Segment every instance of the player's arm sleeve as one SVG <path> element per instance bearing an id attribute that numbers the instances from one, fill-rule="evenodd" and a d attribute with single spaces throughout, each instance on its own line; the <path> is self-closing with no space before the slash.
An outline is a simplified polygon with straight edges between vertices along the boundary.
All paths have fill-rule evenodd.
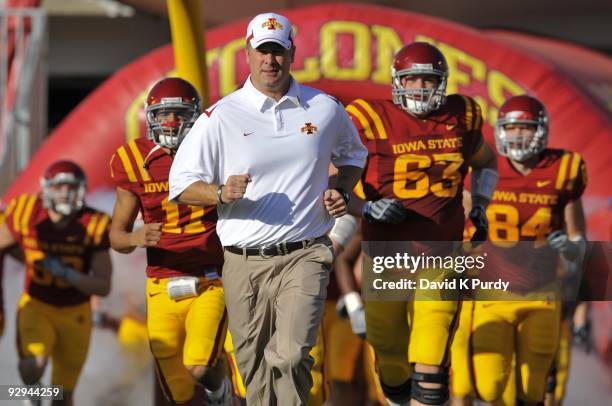
<path id="1" fill-rule="evenodd" d="M 134 188 L 136 184 L 136 179 L 134 175 L 132 175 L 132 180 L 130 180 L 129 170 L 125 168 L 127 164 L 133 172 L 129 159 L 124 147 L 121 147 L 114 152 L 109 162 L 111 179 L 115 186 L 131 191 L 135 193 Z"/>
<path id="2" fill-rule="evenodd" d="M 29 226 L 27 224 L 23 224 L 23 213 L 25 208 L 28 204 L 31 197 L 27 195 L 22 195 L 11 199 L 6 211 L 2 228 L 2 235 L 0 235 L 0 243 L 3 247 L 6 245 L 11 245 L 15 242 L 21 242 L 22 236 L 21 228 Z M 9 244 L 10 240 L 12 240 L 11 244 Z"/>
<path id="3" fill-rule="evenodd" d="M 365 165 L 368 153 L 367 149 L 363 144 L 358 133 L 349 116 L 342 106 L 338 103 L 336 113 L 339 117 L 339 132 L 336 144 L 332 151 L 332 162 L 336 167 L 347 166 L 353 166 L 363 168 Z"/>
<path id="4" fill-rule="evenodd" d="M 368 141 L 375 139 L 374 131 L 373 128 L 374 126 L 370 117 L 367 113 L 364 113 L 358 102 L 362 100 L 356 100 L 346 105 L 346 111 L 348 114 L 349 119 L 351 123 L 356 130 L 361 140 L 363 145 L 368 145 Z"/>
<path id="5" fill-rule="evenodd" d="M 569 200 L 574 201 L 580 199 L 586 188 L 588 180 L 587 177 L 587 172 L 586 163 L 578 153 L 573 153 L 572 160 L 570 165 L 569 176 L 569 182 L 568 186 L 569 190 Z"/>
<path id="6" fill-rule="evenodd" d="M 96 225 L 96 227 L 92 245 L 93 251 L 107 251 L 110 247 L 110 240 L 109 236 L 110 230 L 111 218 L 107 214 L 103 214 Z"/>
<path id="7" fill-rule="evenodd" d="M 172 164 L 169 176 L 169 201 L 177 202 L 176 200 L 179 195 L 192 184 L 198 181 L 202 181 L 207 184 L 220 183 L 218 165 L 220 164 L 219 159 L 220 137 L 217 121 L 205 113 L 200 116 L 181 144 L 177 152 Z"/>
<path id="8" fill-rule="evenodd" d="M 463 117 L 464 125 L 467 131 L 465 140 L 466 148 L 465 150 L 468 155 L 477 159 L 478 155 L 483 153 L 486 143 L 483 136 L 482 129 L 483 121 L 482 110 L 480 106 L 473 98 L 466 96 L 461 96 L 463 100 Z"/>

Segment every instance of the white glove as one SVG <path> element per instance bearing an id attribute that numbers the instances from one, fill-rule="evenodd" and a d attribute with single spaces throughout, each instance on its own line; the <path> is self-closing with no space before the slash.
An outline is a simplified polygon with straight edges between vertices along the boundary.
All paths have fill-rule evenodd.
<path id="1" fill-rule="evenodd" d="M 557 230 L 549 234 L 547 238 L 549 246 L 555 250 L 561 253 L 565 252 L 568 248 L 569 240 L 567 234 L 562 230 Z"/>
<path id="2" fill-rule="evenodd" d="M 362 212 L 363 217 L 371 221 L 392 224 L 400 224 L 407 218 L 409 213 L 403 206 L 399 200 L 387 198 L 374 201 L 367 201 L 363 207 Z"/>
<path id="3" fill-rule="evenodd" d="M 339 299 L 336 308 L 336 310 L 341 317 L 345 317 L 348 315 L 351 323 L 351 327 L 354 333 L 361 338 L 365 339 L 366 333 L 365 312 L 360 295 L 356 292 L 350 292 Z"/>

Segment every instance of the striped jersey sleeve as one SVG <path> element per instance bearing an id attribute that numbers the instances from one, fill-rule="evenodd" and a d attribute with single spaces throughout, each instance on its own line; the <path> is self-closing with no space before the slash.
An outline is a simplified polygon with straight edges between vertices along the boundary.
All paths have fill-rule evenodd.
<path id="1" fill-rule="evenodd" d="M 33 211 L 37 201 L 37 196 L 30 194 L 23 194 L 12 199 L 9 204 L 6 211 L 5 220 L 7 226 L 12 236 L 17 242 L 21 242 L 29 234 L 30 230 L 29 226 Z"/>
<path id="2" fill-rule="evenodd" d="M 576 200 L 581 197 L 587 185 L 587 174 L 586 163 L 578 152 L 565 151 L 561 159 L 555 183 L 555 189 L 566 192 L 570 200 Z"/>
<path id="3" fill-rule="evenodd" d="M 387 131 L 379 114 L 368 101 L 361 99 L 356 99 L 349 104 L 346 108 L 346 110 L 353 123 L 357 129 L 363 143 L 367 145 L 367 142 L 379 139 L 384 140 L 388 138 Z"/>
<path id="4" fill-rule="evenodd" d="M 111 178 L 115 184 L 117 186 L 135 193 L 139 193 L 137 189 L 141 183 L 150 181 L 150 177 L 147 171 L 144 167 L 144 159 L 142 153 L 139 149 L 135 139 L 119 147 L 112 156 L 109 162 Z"/>

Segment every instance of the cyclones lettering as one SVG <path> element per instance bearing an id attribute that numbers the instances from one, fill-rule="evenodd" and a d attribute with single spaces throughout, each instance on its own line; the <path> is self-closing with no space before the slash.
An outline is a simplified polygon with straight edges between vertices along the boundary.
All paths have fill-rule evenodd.
<path id="1" fill-rule="evenodd" d="M 394 53 L 406 43 L 413 41 L 425 41 L 435 44 L 445 55 L 451 72 L 447 86 L 447 94 L 462 92 L 472 87 L 486 90 L 486 95 L 481 91 L 468 91 L 482 108 L 484 120 L 492 126 L 495 121 L 498 108 L 508 96 L 526 93 L 525 89 L 501 72 L 487 67 L 484 61 L 460 49 L 426 36 L 418 35 L 412 38 L 402 38 L 394 28 L 380 25 L 369 25 L 355 21 L 341 21 L 333 20 L 322 24 L 319 30 L 319 44 L 318 55 L 305 55 L 299 52 L 292 75 L 303 84 L 323 79 L 339 81 L 370 81 L 375 84 L 390 85 L 390 67 Z M 207 64 L 212 77 L 218 79 L 210 83 L 211 87 L 218 89 L 218 95 L 224 96 L 237 89 L 243 79 L 237 75 L 238 65 L 245 63 L 242 55 L 245 47 L 244 38 L 240 37 L 219 47 L 207 50 Z M 142 134 L 141 118 L 142 103 L 146 97 L 147 89 L 133 101 L 126 114 L 126 137 L 128 141 L 138 137 Z M 349 38 L 352 43 L 352 56 L 340 58 L 338 37 Z"/>

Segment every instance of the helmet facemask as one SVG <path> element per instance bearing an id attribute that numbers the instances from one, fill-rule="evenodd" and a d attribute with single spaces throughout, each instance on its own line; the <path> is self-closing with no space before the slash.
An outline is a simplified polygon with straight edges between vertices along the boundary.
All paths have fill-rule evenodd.
<path id="1" fill-rule="evenodd" d="M 74 213 L 80 211 L 84 205 L 86 189 L 86 183 L 85 179 L 80 178 L 71 173 L 65 172 L 61 172 L 50 179 L 41 178 L 41 185 L 43 201 L 43 206 L 65 216 L 69 216 Z M 67 185 L 67 188 L 62 188 L 61 185 Z"/>
<path id="2" fill-rule="evenodd" d="M 173 150 L 176 150 L 186 135 L 192 127 L 198 117 L 199 109 L 196 105 L 184 102 L 181 97 L 162 98 L 162 102 L 151 106 L 146 106 L 147 134 L 149 139 L 159 146 Z M 169 110 L 175 111 L 175 119 L 172 121 L 167 121 L 163 122 L 159 121 L 157 117 L 160 113 Z M 183 117 L 183 121 L 179 119 L 179 116 Z"/>
<path id="3" fill-rule="evenodd" d="M 421 116 L 426 115 L 440 108 L 444 103 L 446 98 L 445 94 L 447 81 L 447 76 L 445 72 L 440 70 L 434 69 L 431 64 L 418 64 L 414 63 L 411 68 L 396 71 L 392 66 L 392 88 L 393 102 L 407 112 L 414 115 Z M 431 89 L 423 88 L 405 89 L 402 83 L 402 78 L 409 75 L 411 76 L 422 75 L 436 76 L 439 82 L 437 87 Z"/>
<path id="4" fill-rule="evenodd" d="M 501 156 L 504 156 L 514 161 L 523 162 L 537 155 L 546 148 L 547 144 L 548 126 L 547 119 L 533 120 L 519 119 L 513 116 L 511 111 L 505 118 L 497 120 L 494 132 L 497 150 Z M 517 135 L 509 136 L 505 128 L 509 124 L 521 124 L 534 126 L 536 129 L 532 136 L 528 135 Z M 518 112 L 514 116 L 523 113 Z"/>

